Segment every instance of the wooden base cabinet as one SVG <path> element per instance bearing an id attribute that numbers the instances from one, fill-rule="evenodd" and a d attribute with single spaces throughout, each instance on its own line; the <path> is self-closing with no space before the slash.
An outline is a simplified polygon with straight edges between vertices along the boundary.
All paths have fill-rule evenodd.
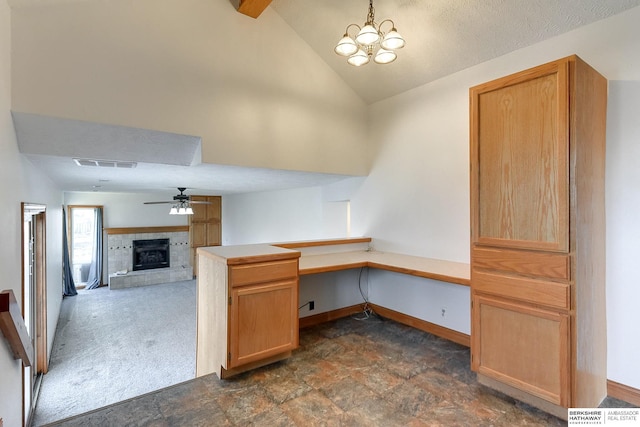
<path id="1" fill-rule="evenodd" d="M 567 406 L 569 393 L 569 315 L 555 312 L 496 298 L 478 297 L 474 299 L 474 323 L 479 326 L 474 346 L 479 356 L 474 358 L 474 369 L 479 373 L 496 379 L 560 406 Z"/>
<path id="2" fill-rule="evenodd" d="M 267 245 L 246 245 L 242 246 L 198 248 L 199 270 L 197 281 L 197 337 L 196 376 L 215 373 L 222 379 L 290 356 L 292 350 L 298 347 L 298 264 L 299 252 Z"/>
<path id="3" fill-rule="evenodd" d="M 470 137 L 471 169 L 471 275 L 472 318 L 471 339 L 472 366 L 481 382 L 563 418 L 569 407 L 597 407 L 606 395 L 605 234 L 604 193 L 605 138 L 607 81 L 578 57 L 572 56 L 474 87 L 470 89 L 471 127 Z"/>

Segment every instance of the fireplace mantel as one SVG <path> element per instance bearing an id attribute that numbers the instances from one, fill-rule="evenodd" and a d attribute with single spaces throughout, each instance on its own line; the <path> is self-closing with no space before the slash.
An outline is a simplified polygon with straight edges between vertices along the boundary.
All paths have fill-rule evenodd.
<path id="1" fill-rule="evenodd" d="M 131 227 L 109 228 L 103 228 L 107 235 L 128 234 L 157 233 L 176 232 L 189 232 L 189 226 L 157 226 L 155 227 Z"/>

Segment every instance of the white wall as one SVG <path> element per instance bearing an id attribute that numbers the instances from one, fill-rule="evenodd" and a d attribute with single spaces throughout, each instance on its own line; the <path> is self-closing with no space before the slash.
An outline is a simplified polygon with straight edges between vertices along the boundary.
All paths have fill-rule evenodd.
<path id="1" fill-rule="evenodd" d="M 301 318 L 334 310 L 340 308 L 360 304 L 364 302 L 363 295 L 368 299 L 367 273 L 368 274 L 367 268 L 360 272 L 360 268 L 339 272 L 332 272 L 302 276 L 300 277 L 299 296 L 300 307 L 310 301 L 314 301 L 314 311 L 309 310 L 309 306 L 305 306 L 300 309 L 299 315 Z"/>
<path id="2" fill-rule="evenodd" d="M 51 350 L 62 297 L 61 268 L 62 251 L 61 216 L 62 193 L 45 177 L 25 159 L 19 154 L 10 112 L 11 100 L 11 56 L 10 11 L 6 0 L 0 0 L 0 198 L 4 207 L 0 210 L 0 223 L 2 227 L 0 231 L 0 290 L 12 289 L 21 304 L 22 295 L 21 276 L 21 228 L 22 224 L 20 202 L 27 202 L 47 205 L 46 219 L 47 225 L 47 302 L 48 352 Z M 19 426 L 22 422 L 22 375 L 21 362 L 13 359 L 3 338 L 0 334 L 0 414 L 5 426 Z"/>
<path id="3" fill-rule="evenodd" d="M 640 205 L 640 124 L 638 113 L 640 109 L 640 81 L 611 81 L 609 87 L 606 199 L 607 213 L 607 322 L 608 344 L 608 375 L 609 379 L 640 389 L 640 369 L 636 358 L 640 353 L 640 343 L 638 329 L 640 322 L 640 312 L 637 305 L 640 300 L 640 284 L 637 279 L 638 275 L 636 270 L 640 256 L 640 223 L 639 219 Z"/>
<path id="4" fill-rule="evenodd" d="M 65 192 L 64 197 L 64 205 L 103 205 L 103 228 L 134 227 L 179 226 L 188 225 L 188 217 L 183 215 L 169 215 L 170 204 L 145 205 L 144 202 L 163 201 L 171 201 L 176 192 L 167 191 L 166 194 L 153 193 L 149 194 L 141 193 L 74 192 Z"/>
<path id="5" fill-rule="evenodd" d="M 270 7 L 257 20 L 238 13 L 229 0 L 112 0 L 84 2 L 39 2 L 37 7 L 14 7 L 12 14 L 14 43 L 14 89 L 13 109 L 20 112 L 162 131 L 202 137 L 202 162 L 355 175 L 364 175 L 368 170 L 367 157 L 360 154 L 366 149 L 365 124 L 366 105 Z"/>
<path id="6" fill-rule="evenodd" d="M 314 187 L 255 193 L 249 193 L 223 196 L 222 205 L 223 227 L 222 231 L 223 245 L 291 241 L 341 237 L 346 237 L 348 233 L 348 207 L 344 200 L 344 192 L 333 194 L 334 185 L 325 187 Z M 344 186 L 350 189 L 349 183 L 360 179 L 346 179 Z"/>

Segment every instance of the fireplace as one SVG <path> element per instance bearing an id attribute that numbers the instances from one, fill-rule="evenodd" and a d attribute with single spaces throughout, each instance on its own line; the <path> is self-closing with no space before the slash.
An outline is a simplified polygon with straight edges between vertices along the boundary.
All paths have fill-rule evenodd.
<path id="1" fill-rule="evenodd" d="M 149 240 L 133 240 L 133 271 L 170 267 L 170 246 L 169 239 L 151 239 Z"/>

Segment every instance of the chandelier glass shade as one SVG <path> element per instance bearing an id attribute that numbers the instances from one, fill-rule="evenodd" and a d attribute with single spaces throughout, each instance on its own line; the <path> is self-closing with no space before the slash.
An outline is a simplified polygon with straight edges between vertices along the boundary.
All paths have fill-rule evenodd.
<path id="1" fill-rule="evenodd" d="M 193 215 L 193 210 L 189 202 L 187 201 L 180 201 L 172 206 L 169 213 L 171 215 Z"/>
<path id="2" fill-rule="evenodd" d="M 370 62 L 372 56 L 375 63 L 386 64 L 394 61 L 397 57 L 395 50 L 404 47 L 405 41 L 398 32 L 393 21 L 389 19 L 385 19 L 379 25 L 375 21 L 375 11 L 373 7 L 373 0 L 369 0 L 369 9 L 366 21 L 362 27 L 356 24 L 349 24 L 346 29 L 344 34 L 337 44 L 334 50 L 336 54 L 346 57 L 349 64 L 356 66 L 360 66 L 365 65 Z M 382 28 L 387 22 L 390 26 L 389 31 L 385 33 Z M 357 28 L 357 35 L 352 28 Z M 348 34 L 351 29 L 353 34 Z"/>

